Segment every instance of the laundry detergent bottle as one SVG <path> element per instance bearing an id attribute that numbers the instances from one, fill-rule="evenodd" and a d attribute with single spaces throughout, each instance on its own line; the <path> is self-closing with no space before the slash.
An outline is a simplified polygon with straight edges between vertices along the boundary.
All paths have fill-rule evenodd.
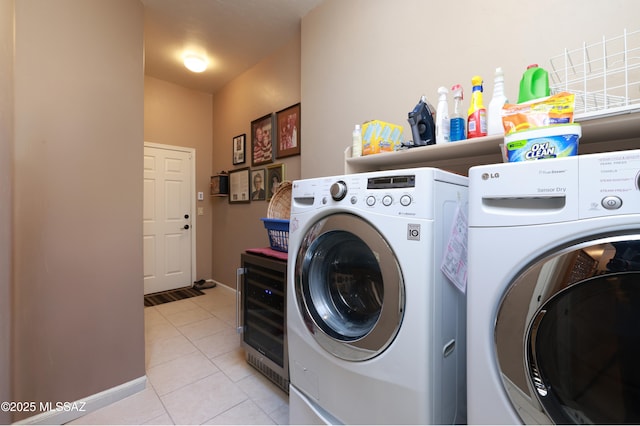
<path id="1" fill-rule="evenodd" d="M 467 129 L 467 136 L 469 139 L 478 137 L 487 136 L 487 111 L 483 104 L 483 94 L 482 96 L 483 89 L 482 85 L 483 81 L 480 76 L 474 76 L 472 79 L 472 93 L 470 105 L 468 110 Z"/>
<path id="2" fill-rule="evenodd" d="M 547 71 L 536 64 L 533 64 L 528 66 L 521 79 L 519 90 L 518 103 L 523 103 L 532 100 L 550 96 L 549 77 Z"/>
<path id="3" fill-rule="evenodd" d="M 454 85 L 451 89 L 454 100 L 454 110 L 450 120 L 450 142 L 457 141 L 466 139 L 465 133 L 466 125 L 466 121 L 462 113 L 463 89 L 461 85 Z"/>

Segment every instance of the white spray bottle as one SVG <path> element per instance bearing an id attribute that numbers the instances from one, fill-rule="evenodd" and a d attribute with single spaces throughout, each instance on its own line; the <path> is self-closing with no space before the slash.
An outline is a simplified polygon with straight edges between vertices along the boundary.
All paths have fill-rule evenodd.
<path id="1" fill-rule="evenodd" d="M 436 144 L 446 143 L 450 142 L 450 121 L 447 97 L 448 91 L 446 87 L 439 87 L 438 92 L 439 98 L 436 111 Z"/>
<path id="2" fill-rule="evenodd" d="M 501 112 L 504 104 L 509 102 L 504 92 L 504 76 L 502 68 L 498 67 L 495 71 L 493 96 L 489 104 L 487 115 L 488 127 L 487 135 L 500 134 L 504 134 L 504 129 L 502 121 Z"/>

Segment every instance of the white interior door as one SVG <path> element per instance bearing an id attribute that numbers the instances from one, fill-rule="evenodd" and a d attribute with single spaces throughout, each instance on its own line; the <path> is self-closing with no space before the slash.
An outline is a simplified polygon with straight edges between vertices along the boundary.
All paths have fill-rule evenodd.
<path id="1" fill-rule="evenodd" d="M 147 294 L 191 285 L 194 253 L 193 236 L 195 221 L 192 221 L 193 168 L 194 154 L 188 149 L 184 149 L 145 144 L 144 151 L 144 197 L 143 220 L 144 272 L 144 293 Z"/>

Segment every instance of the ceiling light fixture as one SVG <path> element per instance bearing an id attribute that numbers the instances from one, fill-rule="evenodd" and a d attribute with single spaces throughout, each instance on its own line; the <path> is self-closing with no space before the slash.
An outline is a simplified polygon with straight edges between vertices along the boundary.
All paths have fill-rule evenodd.
<path id="1" fill-rule="evenodd" d="M 207 66 L 207 61 L 204 57 L 191 53 L 189 53 L 184 56 L 184 64 L 186 68 L 193 72 L 200 73 L 206 70 Z"/>

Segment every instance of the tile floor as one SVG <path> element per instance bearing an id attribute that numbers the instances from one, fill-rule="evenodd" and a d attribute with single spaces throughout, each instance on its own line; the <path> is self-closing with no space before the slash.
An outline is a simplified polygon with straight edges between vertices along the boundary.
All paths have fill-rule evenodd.
<path id="1" fill-rule="evenodd" d="M 288 396 L 259 372 L 246 363 L 239 337 L 235 330 L 236 313 L 235 306 L 235 292 L 219 284 L 216 288 L 204 290 L 205 295 L 152 307 L 144 307 L 145 319 L 146 362 L 147 386 L 143 391 L 75 420 L 70 424 L 158 424 L 162 425 L 181 424 L 288 424 Z"/>

